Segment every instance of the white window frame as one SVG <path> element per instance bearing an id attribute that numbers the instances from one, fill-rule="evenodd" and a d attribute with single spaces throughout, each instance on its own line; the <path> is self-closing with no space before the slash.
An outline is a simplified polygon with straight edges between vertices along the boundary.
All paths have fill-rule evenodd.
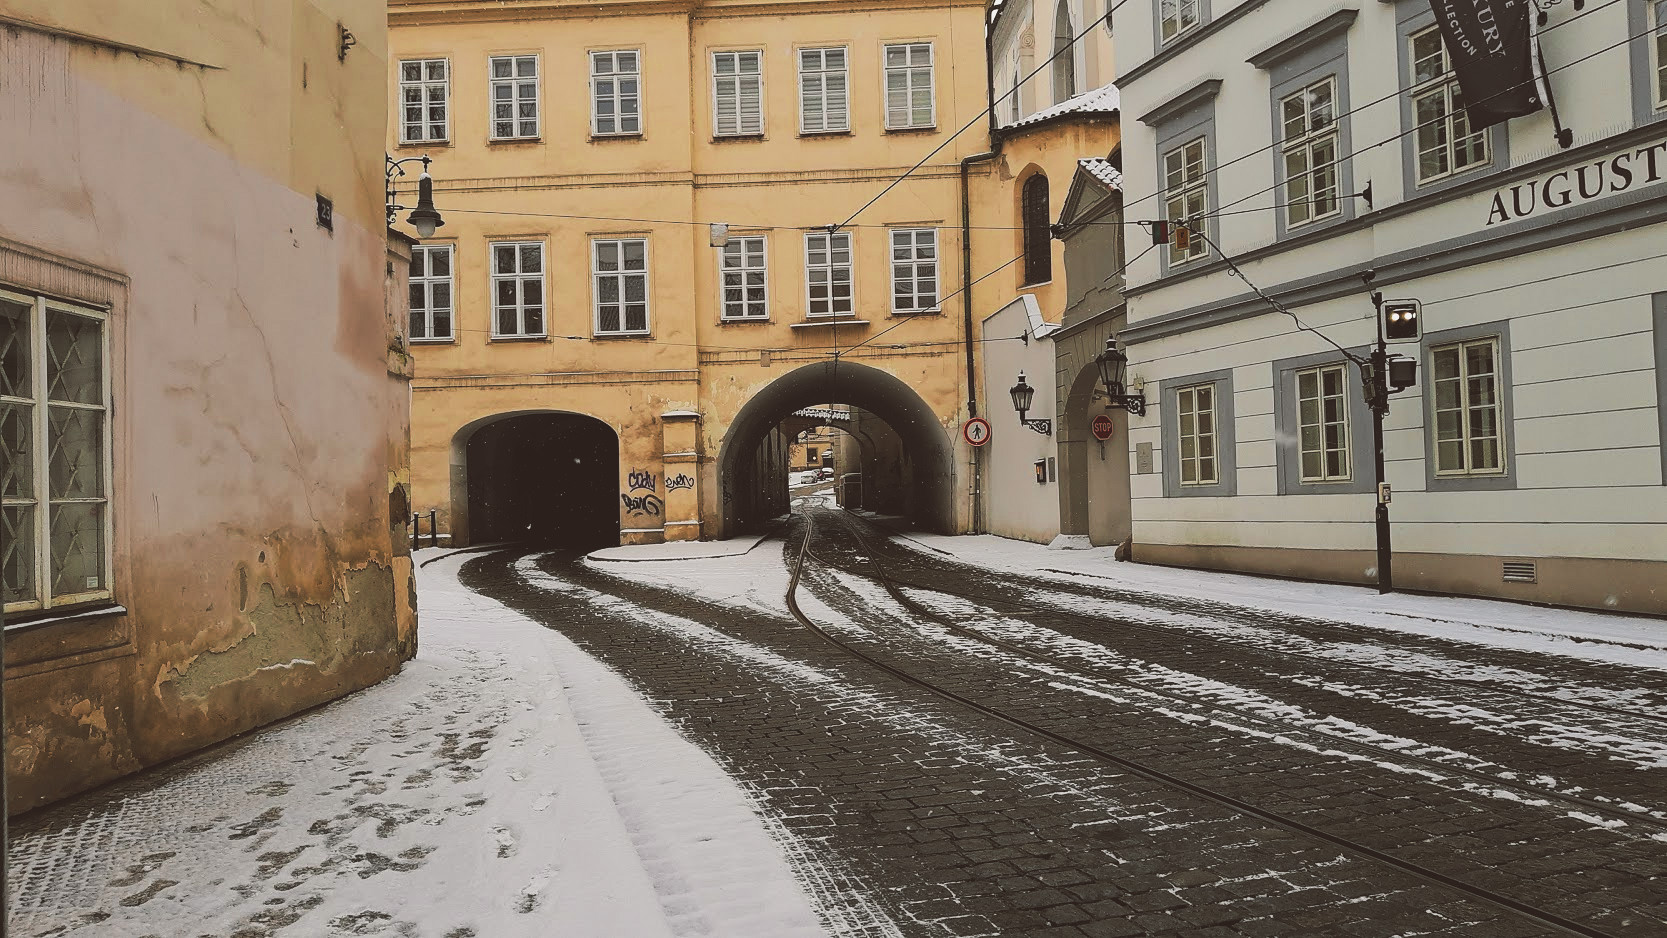
<path id="1" fill-rule="evenodd" d="M 761 48 L 712 51 L 710 58 L 712 113 L 712 129 L 714 137 L 758 137 L 764 134 L 765 124 L 766 96 L 764 82 L 764 53 Z M 731 96 L 720 89 L 725 80 L 734 80 L 734 124 L 726 129 L 721 116 L 721 109 L 724 101 Z M 756 79 L 757 114 L 755 124 L 748 124 L 744 110 L 748 79 Z M 757 68 L 755 74 L 741 71 L 742 63 L 747 56 L 755 57 Z M 734 71 L 727 75 L 720 75 L 720 61 L 732 61 Z"/>
<path id="2" fill-rule="evenodd" d="M 1508 463 L 1508 435 L 1505 420 L 1502 344 L 1498 336 L 1485 336 L 1430 347 L 1429 378 L 1432 388 L 1430 420 L 1433 426 L 1431 461 L 1437 478 L 1498 477 L 1506 474 Z M 1497 466 L 1475 467 L 1472 457 L 1472 445 L 1481 438 L 1474 433 L 1472 411 L 1480 408 L 1491 408 L 1494 418 Z M 1493 370 L 1487 375 L 1493 390 L 1491 404 L 1474 405 L 1471 388 L 1472 380 L 1481 376 L 1470 373 L 1467 351 L 1476 346 L 1489 347 Z M 1464 465 L 1457 468 L 1444 468 L 1441 462 L 1441 414 L 1455 412 L 1459 415 L 1459 443 Z M 1458 374 L 1456 378 L 1442 379 L 1437 377 L 1436 360 L 1443 352 L 1456 352 L 1458 357 Z M 1457 408 L 1440 408 L 1441 384 L 1457 381 Z"/>
<path id="3" fill-rule="evenodd" d="M 914 315 L 940 312 L 942 273 L 938 228 L 900 228 L 890 230 L 888 239 L 891 259 L 892 285 L 892 311 L 894 315 Z M 933 285 L 929 292 L 921 289 L 922 276 L 919 269 L 928 265 L 933 269 L 930 278 Z M 898 305 L 899 296 L 907 296 L 912 304 L 908 309 Z M 911 256 L 906 259 L 898 259 L 899 250 L 907 250 Z M 908 243 L 900 247 L 899 239 L 906 239 Z M 921 252 L 923 247 L 931 253 L 923 256 Z M 925 245 L 921 240 L 922 235 L 928 236 Z M 923 305 L 922 300 L 931 301 Z"/>
<path id="4" fill-rule="evenodd" d="M 422 293 L 423 305 L 420 311 L 413 303 L 410 308 L 411 320 L 409 327 L 410 340 L 414 343 L 445 342 L 454 341 L 456 329 L 456 253 L 454 244 L 417 244 L 412 248 L 413 268 L 418 257 L 423 257 L 420 274 L 413 269 L 409 277 L 410 287 Z M 434 302 L 434 288 L 442 284 L 446 285 L 449 302 L 443 307 L 447 315 L 448 326 L 444 335 L 437 334 L 434 325 L 434 312 L 441 307 Z M 448 261 L 445 275 L 433 274 L 433 256 L 444 253 Z M 417 326 L 420 313 L 421 329 Z"/>
<path id="5" fill-rule="evenodd" d="M 1295 371 L 1298 476 L 1302 484 L 1353 481 L 1353 470 L 1348 371 L 1345 363 L 1333 363 Z M 1319 457 L 1319 474 L 1307 472 L 1307 458 L 1311 453 Z M 1328 445 L 1326 431 L 1334 426 L 1338 434 L 1337 446 Z M 1328 374 L 1336 375 L 1336 392 L 1326 391 L 1325 380 Z M 1342 460 L 1339 472 L 1332 472 L 1329 459 L 1334 453 Z M 1309 420 L 1303 409 L 1311 401 L 1315 406 L 1315 420 Z M 1317 448 L 1308 446 L 1307 434 L 1312 427 L 1316 432 Z M 1312 378 L 1315 394 L 1307 395 L 1303 386 L 1305 378 Z M 1327 412 L 1328 404 L 1336 407 L 1337 419 L 1329 419 Z"/>
<path id="6" fill-rule="evenodd" d="M 1423 186 L 1491 165 L 1493 157 L 1491 136 L 1487 130 L 1469 132 L 1468 116 L 1462 105 L 1462 92 L 1438 26 L 1433 25 L 1408 35 L 1409 98 L 1411 102 L 1413 177 L 1417 186 Z M 1416 51 L 1419 40 L 1434 34 L 1437 38 L 1442 72 L 1420 82 L 1417 77 L 1420 60 Z M 1439 130 L 1445 139 L 1441 149 L 1447 164 L 1445 170 L 1428 175 L 1423 174 L 1423 135 L 1433 130 Z M 1480 140 L 1480 157 L 1462 167 L 1457 165 L 1460 149 L 1457 142 L 1461 123 L 1466 132 L 1463 138 Z M 1420 103 L 1439 98 L 1443 112 L 1439 122 L 1427 124 L 1420 114 Z"/>
<path id="7" fill-rule="evenodd" d="M 799 85 L 799 133 L 806 135 L 848 133 L 850 129 L 850 51 L 848 46 L 804 47 L 797 50 Z M 821 103 L 818 109 L 819 126 L 814 126 L 807 118 L 811 110 L 809 99 L 812 81 L 815 85 L 815 92 Z M 830 105 L 828 82 L 834 76 L 838 77 L 842 86 L 839 92 L 839 106 L 836 112 Z M 827 66 L 828 53 L 841 54 L 843 64 L 836 69 Z M 819 66 L 814 68 L 807 68 L 805 60 L 806 55 L 816 55 Z"/>
<path id="8" fill-rule="evenodd" d="M 1208 151 L 1208 136 L 1199 136 L 1172 148 L 1164 153 L 1165 210 L 1167 219 L 1173 223 L 1185 222 L 1203 216 L 1207 211 L 1209 178 L 1207 165 Z M 1195 262 L 1209 255 L 1208 243 L 1196 233 L 1192 233 L 1187 251 L 1180 250 L 1178 237 L 1172 233 L 1168 261 L 1170 267 Z M 1181 170 L 1178 179 L 1174 169 L 1177 164 Z M 1197 153 L 1195 162 L 1191 154 L 1195 148 Z M 1179 164 L 1172 162 L 1178 155 L 1180 159 Z M 1190 171 L 1195 165 L 1197 170 L 1196 175 Z"/>
<path id="9" fill-rule="evenodd" d="M 885 116 L 884 125 L 886 130 L 914 130 L 936 128 L 935 47 L 931 41 L 885 43 L 882 48 L 882 105 Z M 894 122 L 891 102 L 893 73 L 903 75 L 907 117 L 906 122 Z M 917 82 L 923 76 L 930 103 L 928 119 L 924 122 L 917 122 L 912 102 L 915 91 L 920 90 Z M 905 64 L 894 66 L 888 61 L 893 50 L 903 49 Z M 914 52 L 921 49 L 926 50 L 926 64 L 912 64 Z"/>
<path id="10" fill-rule="evenodd" d="M 1667 109 L 1667 0 L 1650 0 L 1649 9 L 1652 42 L 1650 46 L 1651 57 L 1652 99 L 1656 110 Z"/>
<path id="11" fill-rule="evenodd" d="M 645 128 L 645 118 L 643 106 L 643 52 L 639 49 L 626 48 L 607 50 L 594 50 L 589 53 L 590 75 L 589 83 L 591 131 L 593 137 L 625 137 L 642 136 Z M 601 117 L 596 106 L 598 99 L 598 81 L 611 80 L 615 82 L 610 98 L 615 109 L 610 118 L 616 123 L 613 130 L 601 130 Z M 623 129 L 622 106 L 627 99 L 635 102 L 637 127 L 633 130 Z M 628 76 L 635 81 L 635 91 L 629 95 L 621 91 L 618 84 L 619 76 Z M 628 72 L 619 71 L 619 59 L 621 55 L 634 55 L 635 70 Z M 611 72 L 599 73 L 596 66 L 606 56 L 613 68 Z"/>
<path id="12" fill-rule="evenodd" d="M 488 308 L 491 312 L 491 336 L 495 339 L 545 338 L 548 333 L 550 314 L 548 283 L 546 279 L 548 268 L 545 242 L 541 240 L 505 240 L 488 242 L 488 268 L 491 274 Z M 507 273 L 499 272 L 496 253 L 500 247 L 513 247 L 517 270 Z M 521 249 L 528 246 L 538 247 L 539 271 L 533 274 L 522 271 Z M 513 307 L 502 307 L 498 301 L 498 289 L 501 282 L 515 282 L 516 301 Z M 514 308 L 516 315 L 517 331 L 505 332 L 500 329 L 500 313 L 505 308 Z M 525 284 L 535 279 L 539 284 L 540 303 L 535 304 L 526 303 Z M 535 332 L 527 329 L 527 310 L 535 306 L 540 310 L 540 329 Z"/>
<path id="13" fill-rule="evenodd" d="M 1200 0 L 1158 0 L 1158 11 L 1161 42 L 1165 44 L 1172 42 L 1199 26 L 1201 21 Z"/>
<path id="14" fill-rule="evenodd" d="M 1014 64 L 1012 72 L 1012 88 L 1011 99 L 1009 103 L 1009 111 L 1010 123 L 1016 123 L 1022 118 L 1022 82 L 1019 64 Z"/>
<path id="15" fill-rule="evenodd" d="M 537 140 L 541 135 L 541 63 L 539 53 L 488 56 L 487 65 L 488 75 L 490 140 Z M 501 119 L 496 112 L 500 103 L 507 103 L 511 109 L 511 134 L 503 135 L 498 132 Z M 520 106 L 529 102 L 533 109 L 531 133 L 524 132 L 523 125 L 529 120 L 520 116 Z M 494 73 L 499 62 L 509 62 L 510 77 L 499 77 Z M 531 60 L 533 73 L 529 76 L 520 75 L 521 63 Z M 507 87 L 509 94 L 507 101 L 500 101 L 498 94 L 500 87 Z M 522 95 L 523 88 L 530 83 L 532 90 L 530 100 Z"/>
<path id="16" fill-rule="evenodd" d="M 400 130 L 400 144 L 405 145 L 445 144 L 450 141 L 450 113 L 451 109 L 450 74 L 449 58 L 415 58 L 398 60 L 399 82 L 398 115 Z M 406 99 L 408 90 L 417 90 L 422 100 L 422 126 L 424 137 L 413 140 L 407 133 L 411 125 L 406 119 L 406 108 L 411 106 Z M 444 113 L 441 125 L 443 136 L 436 138 L 428 135 L 433 127 L 430 110 L 435 104 L 432 96 L 436 90 L 440 96 L 439 104 Z M 420 78 L 416 80 L 406 80 L 405 67 L 412 64 L 419 66 Z M 434 64 L 440 65 L 445 74 L 439 79 L 428 78 L 429 67 Z"/>
<path id="17" fill-rule="evenodd" d="M 652 294 L 650 243 L 647 237 L 613 236 L 590 239 L 593 322 L 593 335 L 600 337 L 643 336 L 651 334 L 652 324 L 651 298 Z M 602 283 L 604 279 L 613 280 L 617 286 L 618 302 L 611 304 L 619 307 L 619 330 L 604 330 L 601 325 Z M 643 289 L 643 324 L 641 329 L 627 329 L 626 286 L 631 279 L 641 279 Z M 604 245 L 614 245 L 620 259 L 619 269 L 611 271 L 600 270 L 599 248 Z M 643 265 L 640 271 L 625 269 L 625 244 L 641 244 L 643 254 Z"/>
<path id="18" fill-rule="evenodd" d="M 1328 75 L 1283 98 L 1280 103 L 1281 163 L 1283 170 L 1284 211 L 1287 227 L 1295 228 L 1338 216 L 1342 213 L 1340 144 L 1337 118 L 1338 84 L 1336 75 Z M 1327 168 L 1330 174 L 1329 207 L 1324 213 L 1317 211 L 1320 178 Z M 1326 123 L 1317 126 L 1313 91 L 1328 89 Z M 1286 108 L 1295 101 L 1301 109 L 1301 127 L 1294 134 Z M 1329 146 L 1332 159 L 1318 165 L 1316 154 Z M 1292 159 L 1300 159 L 1302 167 L 1299 172 L 1293 172 Z M 1295 212 L 1300 206 L 1306 215 L 1299 218 Z M 1295 190 L 1299 183 L 1303 187 L 1300 194 Z"/>
<path id="19" fill-rule="evenodd" d="M 807 319 L 824 319 L 855 318 L 856 305 L 855 256 L 854 238 L 849 230 L 831 233 L 824 231 L 805 232 L 806 313 Z M 839 304 L 834 292 L 835 273 L 842 269 L 846 272 L 846 283 L 850 295 L 844 299 L 849 308 L 842 312 L 837 308 Z M 815 285 L 814 276 L 818 271 L 824 272 L 829 296 L 820 302 L 827 304 L 827 311 L 816 312 L 817 301 L 813 295 Z M 835 246 L 843 242 L 849 261 L 843 265 L 834 262 Z M 812 253 L 819 249 L 815 246 L 819 238 L 823 243 L 821 250 L 828 260 L 821 264 L 813 263 Z"/>
<path id="20" fill-rule="evenodd" d="M 1182 486 L 1209 486 L 1219 484 L 1221 466 L 1218 386 L 1213 381 L 1177 389 L 1176 396 L 1178 476 Z M 1210 429 L 1207 433 L 1199 429 L 1200 415 L 1208 413 Z M 1208 392 L 1208 409 L 1203 409 L 1198 405 L 1200 392 Z M 1202 442 L 1207 439 L 1211 442 L 1211 453 L 1208 457 L 1201 454 Z M 1207 463 L 1209 470 L 1208 477 L 1203 472 Z M 1191 422 L 1190 431 L 1186 423 L 1190 416 Z M 1192 452 L 1187 456 L 1189 444 Z"/>
<path id="21" fill-rule="evenodd" d="M 26 293 L 0 289 L 0 296 L 29 308 L 29 398 L 5 397 L 0 400 L 31 407 L 31 498 L 4 498 L 5 505 L 33 507 L 34 548 L 32 561 L 35 599 L 4 604 L 7 615 L 109 601 L 113 598 L 114 543 L 113 448 L 110 321 L 105 312 Z M 49 400 L 46 324 L 48 312 L 95 320 L 100 329 L 100 403 L 90 404 Z M 51 466 L 49 406 L 101 412 L 102 418 L 100 480 L 102 496 L 92 498 L 54 498 L 51 491 Z M 98 504 L 103 505 L 99 587 L 58 595 L 52 593 L 51 517 L 54 504 Z"/>
<path id="22" fill-rule="evenodd" d="M 751 322 L 768 321 L 770 317 L 768 238 L 762 235 L 731 235 L 729 242 L 717 250 L 721 319 L 726 322 Z M 757 304 L 747 298 L 747 292 L 751 287 L 748 282 L 750 274 L 759 277 L 763 295 L 761 311 L 755 315 L 747 311 Z M 734 267 L 729 264 L 731 248 L 739 253 L 740 264 Z M 729 275 L 739 275 L 740 285 L 733 288 L 726 282 Z M 730 301 L 729 294 L 730 289 L 740 289 L 741 297 L 740 301 Z M 757 264 L 748 261 L 756 246 Z"/>

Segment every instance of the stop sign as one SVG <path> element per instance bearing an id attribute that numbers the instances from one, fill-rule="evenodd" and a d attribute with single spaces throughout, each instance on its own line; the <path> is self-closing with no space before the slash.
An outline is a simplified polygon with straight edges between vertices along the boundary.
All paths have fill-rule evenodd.
<path id="1" fill-rule="evenodd" d="M 1109 440 L 1114 432 L 1114 424 L 1110 416 L 1102 414 L 1094 418 L 1091 424 L 1091 429 L 1094 436 L 1101 441 Z"/>

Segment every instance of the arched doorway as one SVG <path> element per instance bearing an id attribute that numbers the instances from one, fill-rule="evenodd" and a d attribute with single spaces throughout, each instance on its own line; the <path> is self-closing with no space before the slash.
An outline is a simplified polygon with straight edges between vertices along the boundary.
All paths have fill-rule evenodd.
<path id="1" fill-rule="evenodd" d="M 1087 536 L 1093 546 L 1118 545 L 1132 536 L 1132 522 L 1128 436 L 1128 414 L 1120 408 L 1107 408 L 1098 388 L 1098 366 L 1091 362 L 1077 373 L 1068 390 L 1059 439 L 1061 534 Z M 1112 436 L 1102 443 L 1092 432 L 1092 421 L 1103 414 L 1112 420 Z"/>
<path id="2" fill-rule="evenodd" d="M 614 429 L 594 418 L 571 413 L 536 412 L 500 415 L 470 424 L 457 432 L 453 445 L 453 539 L 459 545 L 506 541 L 532 541 L 552 546 L 591 549 L 619 544 L 619 439 Z"/>
<path id="3" fill-rule="evenodd" d="M 739 411 L 721 442 L 719 461 L 722 537 L 759 529 L 786 509 L 788 449 L 795 433 L 784 434 L 780 425 L 799 410 L 822 404 L 848 405 L 859 417 L 856 428 L 847 430 L 862 443 L 865 479 L 872 472 L 877 483 L 884 478 L 892 496 L 885 500 L 921 528 L 946 533 L 955 531 L 954 446 L 940 419 L 912 388 L 887 372 L 854 363 L 829 361 L 803 366 L 765 386 Z M 870 467 L 871 454 L 884 451 L 870 444 L 865 436 L 895 440 L 895 456 Z M 863 419 L 876 424 L 870 432 L 861 428 Z"/>

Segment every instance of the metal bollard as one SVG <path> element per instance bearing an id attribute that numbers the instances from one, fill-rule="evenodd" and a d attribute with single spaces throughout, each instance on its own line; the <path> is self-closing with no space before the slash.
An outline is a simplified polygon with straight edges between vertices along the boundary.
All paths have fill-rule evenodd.
<path id="1" fill-rule="evenodd" d="M 411 534 L 411 549 L 414 551 L 420 548 L 420 522 L 421 518 L 420 514 L 413 513 L 411 520 L 412 529 Z"/>
<path id="2" fill-rule="evenodd" d="M 437 518 L 437 509 L 431 509 L 429 520 L 430 520 L 430 547 L 438 547 Z"/>

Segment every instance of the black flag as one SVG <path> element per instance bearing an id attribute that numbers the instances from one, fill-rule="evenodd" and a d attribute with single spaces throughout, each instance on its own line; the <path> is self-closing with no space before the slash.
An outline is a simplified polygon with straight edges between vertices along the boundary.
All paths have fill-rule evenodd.
<path id="1" fill-rule="evenodd" d="M 1535 82 L 1528 0 L 1430 0 L 1462 91 L 1471 129 L 1481 129 L 1540 110 L 1544 106 Z"/>

